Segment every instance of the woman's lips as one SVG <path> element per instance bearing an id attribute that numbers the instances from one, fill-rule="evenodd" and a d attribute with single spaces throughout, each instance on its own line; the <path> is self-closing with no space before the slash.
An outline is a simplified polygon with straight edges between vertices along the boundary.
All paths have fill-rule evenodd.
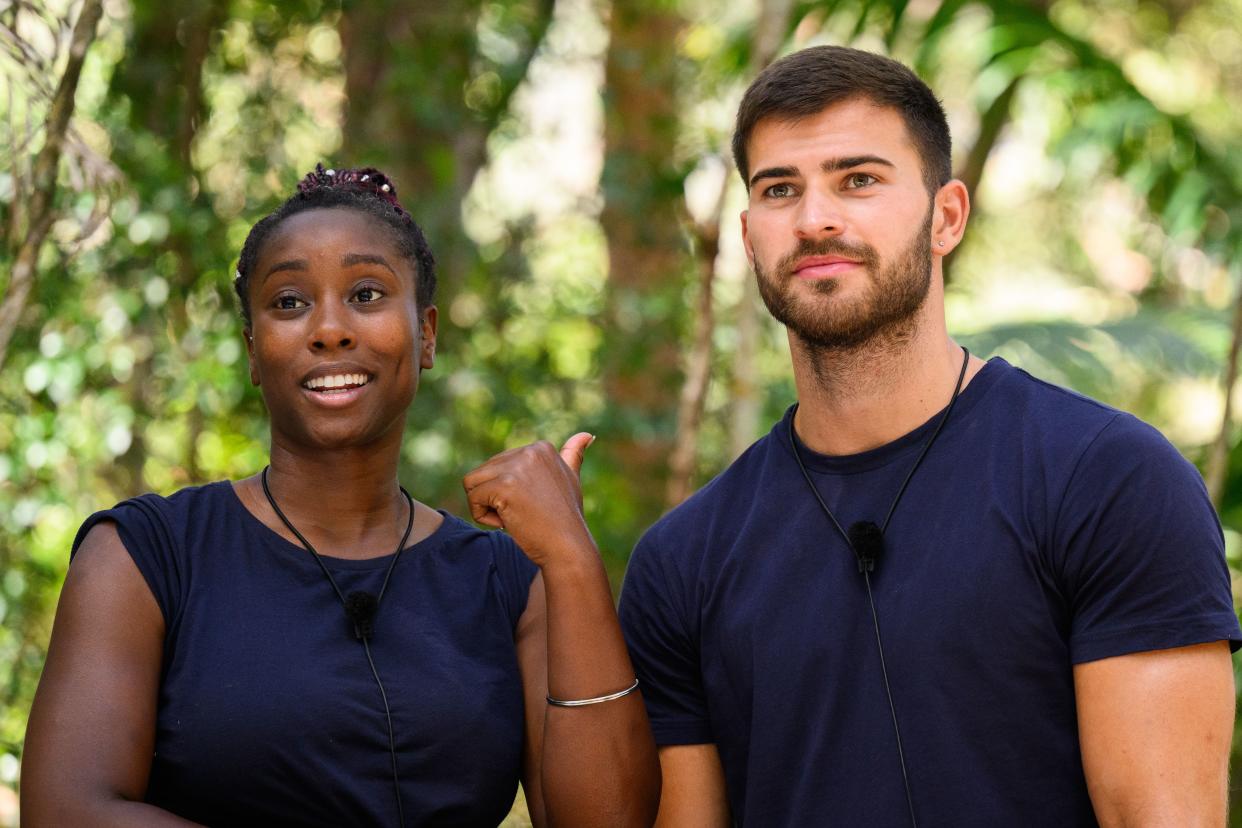
<path id="1" fill-rule="evenodd" d="M 332 409 L 342 408 L 351 404 L 361 397 L 373 384 L 373 380 L 359 386 L 330 390 L 313 390 L 302 387 L 302 394 L 314 404 L 321 407 Z"/>

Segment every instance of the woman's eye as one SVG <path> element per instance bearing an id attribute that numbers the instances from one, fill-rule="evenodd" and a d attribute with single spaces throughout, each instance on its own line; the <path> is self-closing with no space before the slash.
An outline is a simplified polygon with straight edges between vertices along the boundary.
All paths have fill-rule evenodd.
<path id="1" fill-rule="evenodd" d="M 858 189 L 868 186 L 876 181 L 875 177 L 866 173 L 853 173 L 846 177 L 845 184 L 847 189 Z"/>
<path id="2" fill-rule="evenodd" d="M 383 297 L 385 293 L 377 288 L 368 286 L 359 289 L 355 294 L 356 301 L 363 303 L 373 302 Z"/>
<path id="3" fill-rule="evenodd" d="M 290 295 L 283 295 L 277 297 L 274 303 L 274 307 L 283 310 L 291 310 L 305 305 L 306 303 L 298 297 Z"/>

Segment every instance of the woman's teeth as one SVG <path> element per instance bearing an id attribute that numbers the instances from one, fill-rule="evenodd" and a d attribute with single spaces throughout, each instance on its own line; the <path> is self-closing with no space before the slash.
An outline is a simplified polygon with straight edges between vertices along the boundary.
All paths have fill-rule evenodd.
<path id="1" fill-rule="evenodd" d="M 370 377 L 365 374 L 340 374 L 313 378 L 303 383 L 304 387 L 310 390 L 322 392 L 330 392 L 346 390 L 364 385 L 370 381 Z"/>

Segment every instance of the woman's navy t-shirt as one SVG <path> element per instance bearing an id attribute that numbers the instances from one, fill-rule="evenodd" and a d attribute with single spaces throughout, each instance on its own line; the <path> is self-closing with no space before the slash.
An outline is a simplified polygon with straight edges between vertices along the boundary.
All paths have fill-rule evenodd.
<path id="1" fill-rule="evenodd" d="M 92 525 L 110 519 L 155 597 L 167 622 L 156 737 L 147 801 L 182 816 L 211 825 L 398 825 L 384 708 L 361 643 L 354 636 L 335 593 L 309 553 L 273 532 L 247 510 L 226 481 L 163 496 L 145 495 L 91 516 L 79 532 L 74 551 Z M 403 551 L 376 616 L 371 651 L 391 707 L 406 825 L 495 826 L 511 808 L 521 768 L 524 731 L 522 690 L 513 638 L 536 569 L 506 535 L 478 530 L 448 514 L 434 534 Z M 324 559 L 343 591 L 378 591 L 392 555 L 362 560 Z"/>

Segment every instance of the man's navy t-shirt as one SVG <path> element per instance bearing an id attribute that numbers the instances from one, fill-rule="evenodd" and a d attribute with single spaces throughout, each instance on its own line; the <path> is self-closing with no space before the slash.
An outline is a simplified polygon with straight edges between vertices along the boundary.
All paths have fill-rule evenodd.
<path id="1" fill-rule="evenodd" d="M 993 358 L 963 391 L 945 427 L 909 485 L 885 534 L 885 551 L 872 580 L 893 700 L 900 725 L 915 812 L 921 826 L 1094 825 L 1079 752 L 1072 665 L 1139 651 L 1240 638 L 1219 526 L 1198 474 L 1158 432 L 1133 417 L 1042 381 Z M 716 743 L 735 821 L 766 826 L 902 826 L 911 824 L 866 592 L 854 555 L 813 498 L 791 452 L 788 415 L 726 471 L 647 532 L 634 552 L 621 596 L 621 617 L 659 745 Z M 937 418 L 892 443 L 858 455 L 827 458 L 798 445 L 817 488 L 841 525 L 883 518 Z"/>

